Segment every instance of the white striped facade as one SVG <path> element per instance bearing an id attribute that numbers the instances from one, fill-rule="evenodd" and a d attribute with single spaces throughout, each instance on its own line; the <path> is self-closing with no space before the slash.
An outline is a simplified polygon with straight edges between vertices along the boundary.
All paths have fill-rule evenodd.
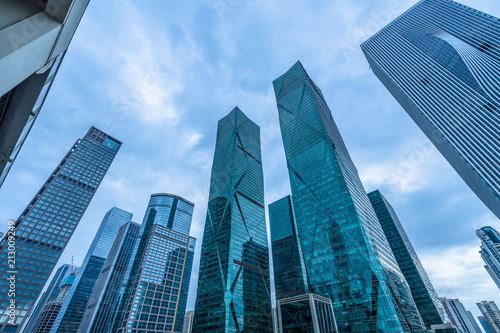
<path id="1" fill-rule="evenodd" d="M 450 0 L 422 0 L 361 45 L 372 70 L 469 186 L 495 215 L 500 218 L 500 19 Z"/>

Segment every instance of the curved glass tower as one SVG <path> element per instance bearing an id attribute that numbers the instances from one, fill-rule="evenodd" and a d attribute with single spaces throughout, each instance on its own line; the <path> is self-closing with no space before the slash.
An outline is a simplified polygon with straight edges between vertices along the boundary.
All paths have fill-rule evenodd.
<path id="1" fill-rule="evenodd" d="M 500 19 L 450 0 L 422 0 L 413 7 L 366 41 L 361 46 L 374 73 L 469 186 L 491 211 L 500 219 L 500 133 L 500 47 Z"/>
<path id="2" fill-rule="evenodd" d="M 260 128 L 254 123 L 239 109 L 235 108 L 218 123 L 217 138 L 211 178 L 210 191 L 200 263 L 200 268 L 193 333 L 201 333 L 272 332 L 270 288 L 268 246 L 265 216 L 263 176 L 260 141 Z"/>
<path id="3" fill-rule="evenodd" d="M 321 91 L 309 77 L 301 63 L 297 62 L 290 70 L 273 82 L 276 96 L 282 135 L 287 160 L 292 193 L 293 205 L 311 291 L 332 300 L 339 332 L 423 332 L 423 324 L 406 281 L 400 270 L 362 184 L 328 106 Z"/>

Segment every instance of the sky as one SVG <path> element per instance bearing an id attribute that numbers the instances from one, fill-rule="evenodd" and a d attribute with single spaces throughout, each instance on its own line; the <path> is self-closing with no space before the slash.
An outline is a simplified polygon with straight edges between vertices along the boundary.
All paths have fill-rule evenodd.
<path id="1" fill-rule="evenodd" d="M 379 189 L 393 206 L 440 296 L 460 299 L 475 316 L 480 315 L 475 303 L 484 300 L 500 301 L 500 292 L 483 267 L 475 230 L 486 225 L 500 228 L 498 220 L 474 194 L 430 142 L 370 70 L 358 45 L 417 2 L 413 0 L 374 1 L 370 0 L 205 0 L 161 1 L 101 0 L 91 2 L 79 26 L 39 117 L 0 191 L 0 229 L 6 229 L 8 220 L 17 218 L 76 140 L 83 137 L 91 125 L 123 141 L 123 145 L 57 265 L 70 263 L 72 255 L 77 265 L 81 263 L 105 213 L 114 205 L 134 214 L 134 221 L 141 223 L 150 195 L 154 193 L 171 193 L 179 195 L 195 203 L 191 235 L 198 239 L 188 304 L 188 309 L 194 308 L 200 250 L 206 213 L 211 168 L 215 143 L 217 121 L 237 106 L 261 128 L 266 205 L 291 193 L 272 82 L 299 60 L 323 92 L 367 191 Z M 500 18 L 500 2 L 493 0 L 461 0 L 462 3 Z"/>

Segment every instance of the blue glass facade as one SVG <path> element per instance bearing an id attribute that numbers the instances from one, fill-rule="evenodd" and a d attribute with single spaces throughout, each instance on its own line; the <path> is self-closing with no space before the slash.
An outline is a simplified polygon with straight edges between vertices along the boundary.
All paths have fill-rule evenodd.
<path id="1" fill-rule="evenodd" d="M 99 333 L 106 332 L 111 329 L 115 311 L 117 310 L 120 291 L 128 264 L 131 258 L 134 247 L 139 235 L 140 225 L 131 221 L 121 227 L 106 260 L 87 304 L 85 312 L 77 332 L 80 333 Z"/>
<path id="2" fill-rule="evenodd" d="M 365 42 L 361 46 L 374 73 L 469 186 L 491 211 L 500 218 L 500 115 L 500 78 L 497 71 L 500 66 L 500 19 L 450 0 L 422 0 Z"/>
<path id="3" fill-rule="evenodd" d="M 287 196 L 269 205 L 269 211 L 272 251 L 274 274 L 275 291 L 277 299 L 304 294 L 308 291 L 307 282 L 307 274 L 305 268 L 300 242 L 294 215 L 291 196 Z"/>
<path id="4" fill-rule="evenodd" d="M 491 227 L 487 226 L 480 229 L 475 232 L 481 241 L 481 249 L 480 253 L 482 258 L 485 263 L 485 268 L 499 289 L 500 287 L 500 233 L 495 229 Z"/>
<path id="5" fill-rule="evenodd" d="M 114 325 L 111 332 L 125 333 L 162 332 L 182 329 L 184 316 L 178 315 L 180 310 L 184 315 L 187 298 L 189 283 L 183 280 L 190 278 L 194 253 L 195 239 L 188 236 L 190 227 L 194 204 L 180 197 L 170 194 L 153 194 L 148 205 L 140 231 L 140 238 L 135 242 L 134 250 L 125 275 L 124 284 L 120 292 L 120 306 L 115 316 Z"/>
<path id="6" fill-rule="evenodd" d="M 380 192 L 377 190 L 367 194 L 370 200 L 400 268 L 408 283 L 420 314 L 427 328 L 430 329 L 432 325 L 442 324 L 446 322 L 446 314 L 437 294 L 406 233 L 393 208 L 390 204 Z"/>
<path id="7" fill-rule="evenodd" d="M 486 333 L 494 333 L 494 331 L 492 329 L 484 316 L 478 316 L 478 319 L 483 328 Z"/>
<path id="8" fill-rule="evenodd" d="M 297 62 L 289 71 L 273 82 L 277 101 L 282 135 L 288 166 L 292 192 L 293 205 L 311 291 L 332 300 L 339 332 L 406 332 L 423 330 L 423 325 L 407 284 L 399 268 L 344 143 L 321 91 L 308 76 L 301 64 Z"/>
<path id="9" fill-rule="evenodd" d="M 16 317 L 17 333 L 27 317 L 67 243 L 74 231 L 120 147 L 121 143 L 100 130 L 92 127 L 83 139 L 77 141 L 63 159 L 16 221 L 16 245 L 18 251 L 16 257 L 16 279 L 17 283 L 16 298 Z M 12 331 L 12 326 L 6 324 L 8 320 L 7 313 L 7 306 L 10 300 L 6 292 L 0 295 L 0 306 L 2 310 L 0 317 L 0 333 L 7 326 Z M 3 257 L 7 258 L 8 247 L 7 238 L 9 234 L 7 233 L 1 243 L 0 248 Z M 10 268 L 3 264 L 0 268 L 0 276 L 5 277 Z M 6 289 L 8 282 L 5 278 L 0 283 L 0 288 Z"/>
<path id="10" fill-rule="evenodd" d="M 64 333 L 77 332 L 79 326 L 85 312 L 89 300 L 98 278 L 111 249 L 120 228 L 131 220 L 132 214 L 115 207 L 107 212 L 86 255 L 81 267 L 78 272 L 75 280 L 52 328 L 51 333 Z"/>
<path id="11" fill-rule="evenodd" d="M 235 108 L 225 117 L 220 120 L 218 124 L 215 152 L 212 170 L 207 214 L 203 239 L 193 332 L 223 332 L 227 333 L 246 332 L 272 332 L 268 246 L 265 216 L 263 176 L 260 143 L 260 128 L 254 123 L 239 109 Z"/>
<path id="12" fill-rule="evenodd" d="M 26 325 L 23 329 L 22 333 L 30 333 L 33 329 L 36 322 L 42 310 L 47 303 L 56 299 L 61 289 L 60 286 L 62 282 L 65 278 L 69 277 L 72 270 L 76 272 L 79 267 L 73 267 L 69 264 L 65 264 L 58 268 L 47 289 L 42 295 L 36 306 L 30 314 L 29 319 Z"/>

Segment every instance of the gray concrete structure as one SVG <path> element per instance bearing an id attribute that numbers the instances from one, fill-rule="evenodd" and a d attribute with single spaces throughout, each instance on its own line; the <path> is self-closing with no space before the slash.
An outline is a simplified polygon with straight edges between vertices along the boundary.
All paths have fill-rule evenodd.
<path id="1" fill-rule="evenodd" d="M 38 115 L 72 38 L 90 0 L 1 0 L 0 5 L 0 186 L 1 186 Z"/>

